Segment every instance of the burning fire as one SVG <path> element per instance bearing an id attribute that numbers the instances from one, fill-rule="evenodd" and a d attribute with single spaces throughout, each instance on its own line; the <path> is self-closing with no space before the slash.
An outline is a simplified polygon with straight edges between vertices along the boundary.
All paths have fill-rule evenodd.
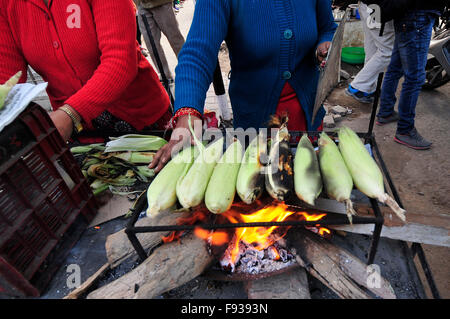
<path id="1" fill-rule="evenodd" d="M 196 228 L 194 232 L 197 237 L 207 240 L 211 246 L 221 246 L 229 243 L 228 248 L 230 254 L 229 259 L 229 263 L 236 264 L 240 256 L 239 243 L 242 242 L 258 250 L 262 250 L 270 248 L 275 260 L 281 258 L 273 244 L 285 236 L 290 227 L 270 226 L 272 227 L 243 227 L 235 228 L 230 241 L 230 233 L 222 230 L 211 231 L 200 228 Z M 240 223 L 271 222 L 282 222 L 288 219 L 293 220 L 320 221 L 327 214 L 310 214 L 289 209 L 289 206 L 284 203 L 273 203 L 249 214 L 241 211 L 249 208 L 239 204 L 233 205 L 231 209 L 221 215 L 217 215 L 216 223 L 231 223 L 235 224 Z M 201 209 L 194 212 L 192 216 L 178 221 L 178 224 L 193 225 L 199 221 L 205 221 L 210 213 Z M 329 229 L 316 225 L 316 227 L 307 227 L 322 236 L 331 233 Z M 180 237 L 182 233 L 174 233 L 163 238 L 164 242 L 170 242 Z"/>

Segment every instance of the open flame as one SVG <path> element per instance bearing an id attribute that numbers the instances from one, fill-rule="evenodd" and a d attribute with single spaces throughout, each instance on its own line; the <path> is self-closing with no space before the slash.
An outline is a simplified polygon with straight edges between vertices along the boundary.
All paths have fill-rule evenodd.
<path id="1" fill-rule="evenodd" d="M 234 229 L 234 233 L 230 236 L 229 232 L 222 230 L 210 231 L 197 227 L 194 232 L 197 237 L 207 240 L 211 246 L 221 246 L 228 243 L 227 254 L 230 255 L 227 257 L 229 264 L 234 265 L 238 262 L 240 255 L 240 242 L 244 243 L 248 246 L 260 251 L 269 248 L 274 260 L 281 258 L 273 244 L 285 236 L 290 227 L 270 226 L 272 227 L 240 227 Z M 327 214 L 311 214 L 304 212 L 292 210 L 284 203 L 281 202 L 268 205 L 251 213 L 244 212 L 249 209 L 249 206 L 237 203 L 233 205 L 231 209 L 220 215 L 216 215 L 216 223 L 234 223 L 275 222 L 282 222 L 288 219 L 293 220 L 320 221 Z M 210 214 L 206 209 L 199 209 L 194 212 L 192 216 L 178 220 L 178 224 L 193 225 L 200 221 L 205 221 Z M 307 227 L 322 236 L 330 233 L 329 229 L 316 225 L 316 227 Z M 169 242 L 179 238 L 182 234 L 174 232 L 168 236 L 163 238 L 164 242 Z"/>

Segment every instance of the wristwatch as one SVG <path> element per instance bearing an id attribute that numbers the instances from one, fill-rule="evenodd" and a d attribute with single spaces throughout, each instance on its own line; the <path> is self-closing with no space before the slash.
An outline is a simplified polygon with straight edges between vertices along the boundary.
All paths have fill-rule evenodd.
<path id="1" fill-rule="evenodd" d="M 78 118 L 74 113 L 74 112 L 70 107 L 66 106 L 63 106 L 58 109 L 62 111 L 63 111 L 72 119 L 74 128 L 74 132 L 78 134 L 79 133 L 83 130 L 83 126 L 81 122 Z"/>

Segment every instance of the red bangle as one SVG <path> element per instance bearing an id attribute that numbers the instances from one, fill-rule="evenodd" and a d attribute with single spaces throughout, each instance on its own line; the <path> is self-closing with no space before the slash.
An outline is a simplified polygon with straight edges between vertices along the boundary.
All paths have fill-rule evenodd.
<path id="1" fill-rule="evenodd" d="M 184 115 L 192 115 L 202 119 L 202 114 L 197 110 L 193 108 L 187 107 L 183 107 L 176 111 L 170 122 L 171 127 L 175 127 L 178 118 Z"/>

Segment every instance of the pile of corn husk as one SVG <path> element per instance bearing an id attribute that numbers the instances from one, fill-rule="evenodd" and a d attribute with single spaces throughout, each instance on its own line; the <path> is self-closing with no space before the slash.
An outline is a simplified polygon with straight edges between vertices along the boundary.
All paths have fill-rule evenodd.
<path id="1" fill-rule="evenodd" d="M 117 138 L 111 138 L 111 141 L 105 144 L 101 143 L 71 147 L 71 151 L 79 164 L 82 172 L 89 183 L 94 195 L 99 195 L 108 190 L 115 194 L 124 195 L 145 191 L 155 176 L 154 170 L 148 168 L 149 164 L 158 150 L 167 143 L 164 139 L 155 136 L 143 135 L 125 135 Z"/>

